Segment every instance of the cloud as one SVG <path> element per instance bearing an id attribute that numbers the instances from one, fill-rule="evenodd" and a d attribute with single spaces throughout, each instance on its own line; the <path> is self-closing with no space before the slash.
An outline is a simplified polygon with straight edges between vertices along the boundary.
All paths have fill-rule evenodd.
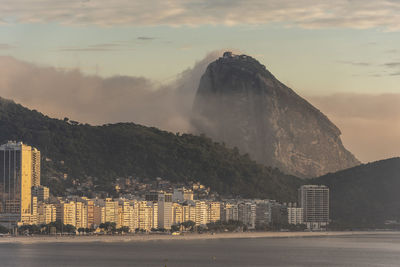
<path id="1" fill-rule="evenodd" d="M 395 68 L 400 67 L 400 62 L 388 62 L 390 63 L 385 63 L 384 66 L 391 68 Z"/>
<path id="2" fill-rule="evenodd" d="M 346 147 L 356 155 L 361 160 L 365 162 L 372 161 L 395 156 L 400 156 L 400 94 L 382 94 L 378 95 L 366 94 L 344 93 L 327 96 L 310 96 L 306 98 L 330 118 L 342 131 L 342 139 Z"/>
<path id="3" fill-rule="evenodd" d="M 289 0 L 248 0 L 244 1 L 234 0 L 174 0 L 168 1 L 158 0 L 136 1 L 118 0 L 110 1 L 106 0 L 86 1 L 22 0 L 3 0 L 0 9 L 0 17 L 2 21 L 13 21 L 19 23 L 58 23 L 70 25 L 98 25 L 106 27 L 116 25 L 143 26 L 166 25 L 174 26 L 187 25 L 191 26 L 204 25 L 226 25 L 249 24 L 256 25 L 280 22 L 288 25 L 306 28 L 353 28 L 357 29 L 378 28 L 388 31 L 400 31 L 400 2 L 396 0 L 338 0 L 334 1 L 328 0 L 299 0 L 295 1 Z"/>
<path id="4" fill-rule="evenodd" d="M 0 50 L 6 50 L 15 48 L 15 46 L 5 43 L 0 43 Z"/>
<path id="5" fill-rule="evenodd" d="M 351 65 L 358 66 L 371 66 L 372 64 L 368 62 L 364 62 L 348 61 L 338 61 L 339 63 Z"/>
<path id="6" fill-rule="evenodd" d="M 133 122 L 149 126 L 153 126 L 174 132 L 191 132 L 190 117 L 194 97 L 201 76 L 209 63 L 221 55 L 223 51 L 215 51 L 182 72 L 172 81 L 164 86 L 144 77 L 116 76 L 108 78 L 84 75 L 78 70 L 65 70 L 57 68 L 39 66 L 18 60 L 8 56 L 0 56 L 0 96 L 13 100 L 30 108 L 38 110 L 52 117 L 62 118 L 67 117 L 84 123 L 99 124 L 118 122 Z M 307 96 L 308 100 L 330 118 L 342 131 L 342 139 L 346 147 L 364 162 L 395 156 L 399 156 L 400 138 L 400 94 L 383 94 L 379 95 L 345 93 L 326 96 Z M 98 45 L 103 48 L 108 45 Z"/>
<path id="7" fill-rule="evenodd" d="M 155 37 L 141 36 L 137 37 L 138 40 L 144 41 L 148 41 L 156 39 Z"/>
<path id="8" fill-rule="evenodd" d="M 84 75 L 78 70 L 64 70 L 56 68 L 39 66 L 18 60 L 8 56 L 0 56 L 0 96 L 10 99 L 50 116 L 60 118 L 68 117 L 73 120 L 94 124 L 100 124 L 116 122 L 133 122 L 176 132 L 190 132 L 189 118 L 193 100 L 200 78 L 208 64 L 222 54 L 218 51 L 211 53 L 192 67 L 179 74 L 175 80 L 166 85 L 161 85 L 143 77 L 116 76 L 108 78 Z M 98 45 L 100 49 L 108 45 Z"/>
<path id="9" fill-rule="evenodd" d="M 58 49 L 58 51 L 65 52 L 98 52 L 117 51 L 121 51 L 134 50 L 128 46 L 122 44 L 116 43 L 103 43 L 101 44 L 96 44 L 83 47 L 63 47 Z"/>

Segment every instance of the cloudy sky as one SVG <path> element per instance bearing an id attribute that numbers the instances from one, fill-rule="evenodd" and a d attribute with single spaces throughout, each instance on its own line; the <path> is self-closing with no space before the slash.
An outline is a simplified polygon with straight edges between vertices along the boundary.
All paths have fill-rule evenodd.
<path id="1" fill-rule="evenodd" d="M 342 131 L 343 143 L 361 160 L 365 162 L 399 155 L 400 147 L 400 0 L 338 0 L 334 1 L 288 0 L 169 0 L 132 1 L 128 0 L 0 0 L 0 96 L 13 99 L 17 102 L 59 118 L 66 116 L 79 121 L 97 124 L 120 121 L 132 121 L 173 131 L 191 131 L 187 119 L 198 81 L 207 64 L 219 56 L 223 50 L 230 49 L 254 56 L 279 79 L 324 112 Z"/>

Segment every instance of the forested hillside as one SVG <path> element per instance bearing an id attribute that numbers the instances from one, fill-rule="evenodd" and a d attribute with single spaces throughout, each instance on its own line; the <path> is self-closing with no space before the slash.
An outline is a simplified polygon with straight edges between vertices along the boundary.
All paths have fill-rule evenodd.
<path id="1" fill-rule="evenodd" d="M 248 155 L 241 155 L 237 149 L 230 149 L 221 144 L 216 143 L 204 136 L 196 136 L 188 134 L 174 134 L 154 128 L 128 123 L 111 124 L 100 126 L 83 125 L 73 121 L 53 119 L 8 100 L 0 100 L 0 142 L 4 143 L 10 140 L 20 141 L 36 147 L 42 152 L 42 183 L 50 186 L 52 192 L 62 194 L 65 186 L 72 179 L 83 181 L 89 176 L 96 177 L 96 182 L 99 187 L 108 190 L 112 190 L 111 184 L 118 177 L 131 176 L 154 179 L 158 176 L 173 182 L 194 181 L 199 181 L 220 193 L 229 193 L 246 197 L 261 197 L 270 198 L 286 201 L 296 201 L 296 189 L 302 182 L 296 177 L 285 175 L 278 170 L 260 165 L 251 160 Z M 67 173 L 67 180 L 53 178 L 57 173 Z M 52 161 L 44 160 L 46 157 Z"/>

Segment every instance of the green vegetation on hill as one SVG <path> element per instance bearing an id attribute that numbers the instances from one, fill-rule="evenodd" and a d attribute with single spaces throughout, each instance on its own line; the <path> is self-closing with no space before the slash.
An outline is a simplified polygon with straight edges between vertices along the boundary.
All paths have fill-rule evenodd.
<path id="1" fill-rule="evenodd" d="M 63 193 L 66 185 L 74 179 L 78 179 L 83 183 L 88 176 L 95 177 L 95 184 L 102 190 L 112 190 L 111 184 L 118 177 L 130 176 L 154 179 L 160 177 L 173 182 L 198 181 L 210 187 L 221 194 L 227 194 L 240 195 L 244 197 L 254 197 L 271 198 L 283 201 L 295 201 L 297 195 L 296 190 L 303 182 L 298 178 L 282 174 L 279 170 L 262 166 L 251 160 L 248 155 L 241 155 L 237 149 L 230 149 L 204 136 L 196 136 L 188 134 L 174 134 L 151 127 L 146 127 L 130 123 L 109 124 L 101 126 L 93 126 L 66 120 L 52 119 L 36 111 L 33 111 L 11 101 L 0 100 L 0 142 L 4 143 L 10 140 L 22 141 L 39 149 L 42 154 L 42 183 L 49 185 L 51 190 L 57 194 Z M 56 176 L 65 172 L 69 176 L 65 181 Z M 52 159 L 46 162 L 45 158 Z"/>
<path id="2" fill-rule="evenodd" d="M 91 175 L 97 190 L 113 191 L 112 182 L 119 177 L 130 176 L 153 179 L 160 177 L 173 182 L 198 181 L 221 194 L 230 194 L 253 198 L 269 198 L 284 201 L 296 201 L 298 187 L 303 184 L 325 184 L 330 188 L 331 202 L 331 217 L 334 225 L 345 227 L 381 227 L 386 220 L 400 220 L 400 157 L 362 165 L 309 180 L 303 180 L 283 174 L 278 170 L 260 165 L 251 160 L 248 155 L 241 155 L 237 149 L 230 149 L 204 136 L 196 136 L 188 134 L 174 134 L 154 128 L 128 123 L 111 124 L 100 126 L 83 125 L 72 121 L 53 119 L 19 105 L 11 101 L 0 100 L 0 144 L 12 140 L 22 141 L 39 149 L 42 154 L 42 183 L 48 185 L 55 194 L 63 194 L 74 178 L 84 182 Z M 62 178 L 64 173 L 68 174 L 67 180 Z"/>
<path id="3" fill-rule="evenodd" d="M 370 226 L 381 227 L 386 220 L 395 220 L 400 221 L 400 158 L 393 158 L 362 165 L 313 179 L 311 183 L 327 185 L 330 189 L 331 203 L 331 216 L 337 225 L 344 226 L 372 227 Z"/>

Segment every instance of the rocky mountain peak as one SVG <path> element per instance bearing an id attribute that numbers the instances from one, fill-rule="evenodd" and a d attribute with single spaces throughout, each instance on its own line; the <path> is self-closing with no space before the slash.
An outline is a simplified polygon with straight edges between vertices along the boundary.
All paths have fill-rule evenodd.
<path id="1" fill-rule="evenodd" d="M 201 79 L 194 103 L 192 120 L 197 132 L 205 134 L 232 147 L 237 146 L 241 152 L 248 153 L 254 160 L 269 166 L 277 167 L 288 173 L 303 177 L 312 177 L 358 165 L 359 161 L 348 151 L 344 147 L 340 138 L 341 132 L 325 115 L 278 80 L 261 64 L 255 59 L 246 55 L 236 55 L 230 52 L 225 52 L 221 57 L 209 65 Z"/>

